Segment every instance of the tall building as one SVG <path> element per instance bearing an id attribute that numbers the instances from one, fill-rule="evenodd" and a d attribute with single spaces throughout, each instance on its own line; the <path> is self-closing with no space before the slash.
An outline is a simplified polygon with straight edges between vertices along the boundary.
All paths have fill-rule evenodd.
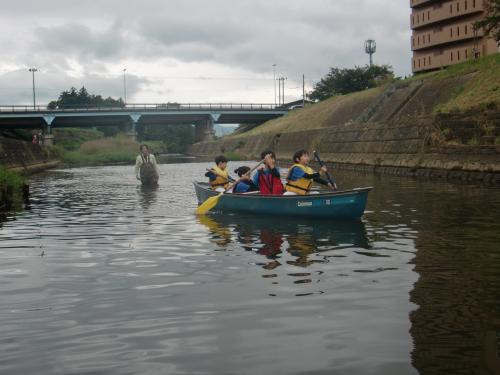
<path id="1" fill-rule="evenodd" d="M 475 57 L 479 57 L 498 52 L 498 45 L 493 39 L 485 37 L 482 30 L 475 31 L 472 24 L 485 16 L 485 0 L 410 0 L 412 10 L 411 17 L 411 25 L 412 31 L 411 44 L 413 53 L 412 64 L 413 73 L 437 69 L 468 60 Z"/>

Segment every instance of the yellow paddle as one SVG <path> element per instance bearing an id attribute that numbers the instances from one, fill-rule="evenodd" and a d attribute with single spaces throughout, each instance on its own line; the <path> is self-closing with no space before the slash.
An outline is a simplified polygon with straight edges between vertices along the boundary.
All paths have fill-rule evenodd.
<path id="1" fill-rule="evenodd" d="M 201 204 L 196 210 L 196 214 L 202 215 L 205 214 L 216 206 L 221 196 L 237 183 L 242 179 L 240 178 L 234 182 L 229 185 L 227 189 L 226 189 L 218 195 L 210 197 Z M 258 166 L 264 162 L 264 159 L 263 159 L 249 171 L 246 174 L 250 175 Z"/>

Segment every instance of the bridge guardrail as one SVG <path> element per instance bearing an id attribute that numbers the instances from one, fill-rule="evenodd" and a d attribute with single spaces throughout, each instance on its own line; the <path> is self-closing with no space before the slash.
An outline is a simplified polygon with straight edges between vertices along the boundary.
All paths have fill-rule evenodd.
<path id="1" fill-rule="evenodd" d="M 122 107 L 110 106 L 66 106 L 62 108 L 48 108 L 48 105 L 0 105 L 0 112 L 32 113 L 37 112 L 65 112 L 88 111 L 113 111 L 121 112 L 134 110 L 147 111 L 177 110 L 181 111 L 200 110 L 245 110 L 249 111 L 276 110 L 288 110 L 275 104 L 259 103 L 131 103 Z"/>

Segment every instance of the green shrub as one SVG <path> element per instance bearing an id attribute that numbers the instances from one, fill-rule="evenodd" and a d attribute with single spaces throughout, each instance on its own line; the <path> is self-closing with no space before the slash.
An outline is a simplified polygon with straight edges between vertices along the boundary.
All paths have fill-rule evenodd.
<path id="1" fill-rule="evenodd" d="M 53 130 L 54 138 L 54 145 L 64 148 L 63 149 L 72 151 L 77 150 L 84 143 L 88 141 L 100 139 L 104 137 L 103 133 L 97 130 L 93 129 L 67 128 L 62 128 Z"/>
<path id="2" fill-rule="evenodd" d="M 24 179 L 18 174 L 14 172 L 10 171 L 6 168 L 0 165 L 0 210 L 6 209 L 17 208 L 21 204 L 23 196 L 23 191 Z"/>
<path id="3" fill-rule="evenodd" d="M 83 143 L 78 150 L 72 151 L 62 150 L 62 159 L 65 164 L 73 166 L 101 165 L 110 164 L 133 163 L 139 151 L 139 144 L 124 134 L 119 134 L 113 137 L 99 139 L 88 141 Z M 61 151 L 60 147 L 58 150 Z"/>
<path id="4" fill-rule="evenodd" d="M 245 156 L 235 152 L 227 152 L 224 154 L 226 158 L 230 161 L 239 161 L 246 160 Z"/>

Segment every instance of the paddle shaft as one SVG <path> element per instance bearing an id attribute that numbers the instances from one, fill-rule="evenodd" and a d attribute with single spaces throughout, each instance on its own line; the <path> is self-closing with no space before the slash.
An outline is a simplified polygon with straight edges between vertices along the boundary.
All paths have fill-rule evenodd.
<path id="1" fill-rule="evenodd" d="M 335 182 L 328 172 L 327 170 L 325 173 L 328 180 L 332 186 L 334 190 L 337 190 L 337 186 Z M 319 154 L 315 151 L 313 151 L 314 156 L 322 168 L 325 165 L 321 159 L 320 160 Z"/>
<path id="2" fill-rule="evenodd" d="M 206 171 L 210 172 L 222 178 L 226 179 L 228 183 L 230 182 L 234 182 L 237 180 L 235 180 L 230 176 L 226 177 L 218 173 L 214 170 L 210 168 L 207 168 Z"/>
<path id="3" fill-rule="evenodd" d="M 241 180 L 241 178 L 236 181 L 232 183 L 229 184 L 228 188 L 219 194 L 208 198 L 196 209 L 196 213 L 199 214 L 205 214 L 210 210 L 216 206 L 221 196 L 230 189 L 237 183 Z M 248 172 L 245 174 L 251 174 L 258 166 L 264 162 L 264 160 L 262 160 Z"/>

